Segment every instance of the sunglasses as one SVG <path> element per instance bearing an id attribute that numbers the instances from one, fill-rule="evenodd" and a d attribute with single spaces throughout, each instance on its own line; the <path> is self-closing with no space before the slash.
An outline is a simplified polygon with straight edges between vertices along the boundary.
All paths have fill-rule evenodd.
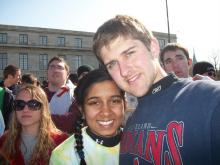
<path id="1" fill-rule="evenodd" d="M 22 111 L 25 107 L 27 105 L 29 109 L 30 110 L 34 111 L 36 110 L 40 110 L 41 106 L 42 108 L 42 103 L 36 100 L 32 99 L 33 100 L 28 100 L 30 101 L 26 102 L 22 100 L 15 100 L 14 103 L 14 107 L 16 111 Z"/>
<path id="2" fill-rule="evenodd" d="M 211 76 L 215 77 L 216 76 L 215 72 L 207 72 L 208 76 Z"/>

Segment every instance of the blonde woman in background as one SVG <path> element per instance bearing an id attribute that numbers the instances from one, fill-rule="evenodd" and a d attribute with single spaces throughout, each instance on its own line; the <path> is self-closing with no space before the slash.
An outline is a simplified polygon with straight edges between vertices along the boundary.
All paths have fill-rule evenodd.
<path id="1" fill-rule="evenodd" d="M 26 85 L 21 88 L 18 92 L 15 99 L 14 104 L 14 110 L 12 114 L 12 120 L 9 126 L 9 130 L 4 133 L 0 140 L 0 151 L 9 161 L 11 165 L 15 164 L 18 165 L 32 165 L 36 164 L 41 165 L 45 165 L 49 163 L 49 159 L 52 151 L 56 146 L 65 140 L 68 136 L 57 129 L 52 122 L 49 110 L 47 98 L 45 92 L 39 87 L 31 85 Z"/>

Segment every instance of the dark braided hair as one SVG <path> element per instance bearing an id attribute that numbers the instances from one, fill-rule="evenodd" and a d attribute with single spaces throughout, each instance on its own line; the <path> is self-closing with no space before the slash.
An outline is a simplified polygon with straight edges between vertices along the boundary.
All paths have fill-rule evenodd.
<path id="1" fill-rule="evenodd" d="M 86 165 L 85 158 L 83 150 L 82 132 L 81 130 L 83 126 L 84 121 L 83 118 L 82 113 L 80 113 L 79 116 L 77 116 L 75 131 L 75 132 L 74 136 L 76 141 L 76 145 L 75 147 L 78 154 L 81 160 L 80 163 L 80 165 Z"/>
<path id="2" fill-rule="evenodd" d="M 81 107 L 82 112 L 85 109 L 84 108 L 84 102 L 87 95 L 92 85 L 96 83 L 101 82 L 108 80 L 113 81 L 109 74 L 108 74 L 106 70 L 99 68 L 101 69 L 96 69 L 92 71 L 91 71 L 87 74 L 81 79 L 79 81 L 77 87 L 76 87 L 74 92 L 77 103 L 79 107 Z M 84 122 L 82 113 L 81 111 L 81 113 L 77 118 L 75 132 L 74 136 L 76 140 L 76 145 L 75 147 L 78 154 L 81 160 L 80 163 L 80 165 L 86 165 L 84 153 L 83 148 L 83 140 L 81 128 L 84 126 Z M 123 96 L 124 98 L 124 93 L 121 89 L 120 91 L 122 97 Z"/>

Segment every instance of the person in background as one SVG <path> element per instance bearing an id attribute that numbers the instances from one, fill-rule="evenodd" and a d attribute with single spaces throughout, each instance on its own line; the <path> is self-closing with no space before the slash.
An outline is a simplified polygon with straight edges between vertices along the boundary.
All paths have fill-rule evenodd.
<path id="1" fill-rule="evenodd" d="M 216 79 L 216 72 L 213 65 L 211 63 L 204 61 L 200 61 L 202 62 L 197 62 L 193 67 L 193 76 L 195 76 L 197 74 L 204 75 L 202 76 L 207 76 L 214 80 Z"/>
<path id="2" fill-rule="evenodd" d="M 160 64 L 159 57 L 160 50 L 158 41 L 148 29 L 140 22 L 136 19 L 129 16 L 119 15 L 109 20 L 99 27 L 93 38 L 93 52 L 104 66 L 113 79 L 121 89 L 138 97 L 138 105 L 136 110 L 128 120 L 123 130 L 123 134 L 120 146 L 120 159 L 119 164 L 125 165 L 134 164 L 209 164 L 215 165 L 220 163 L 220 101 L 220 83 L 216 81 L 194 81 L 188 78 L 180 79 L 173 74 L 167 74 Z"/>
<path id="3" fill-rule="evenodd" d="M 79 67 L 78 66 L 77 72 L 78 80 L 79 80 L 88 73 L 94 69 L 90 66 L 88 65 L 83 65 Z"/>
<path id="4" fill-rule="evenodd" d="M 68 78 L 69 78 L 69 81 L 70 79 L 72 83 L 76 86 L 77 86 L 78 81 L 78 77 L 76 73 L 71 73 Z"/>
<path id="5" fill-rule="evenodd" d="M 51 119 L 47 98 L 45 92 L 39 87 L 31 85 L 26 85 L 18 91 L 14 104 L 15 109 L 12 114 L 12 120 L 10 123 L 9 130 L 4 133 L 0 139 L 0 152 L 2 152 L 10 162 L 11 165 L 13 164 L 26 165 L 24 164 L 39 165 L 48 165 L 51 151 L 69 136 L 56 128 Z"/>
<path id="6" fill-rule="evenodd" d="M 48 100 L 52 118 L 56 126 L 56 127 L 65 132 L 69 133 L 73 133 L 74 129 L 74 124 L 77 116 L 79 112 L 74 96 L 74 91 L 75 87 L 69 79 L 68 81 L 69 71 L 69 67 L 64 59 L 60 57 L 54 57 L 49 61 L 48 66 L 48 85 L 49 86 L 44 89 L 47 95 Z"/>
<path id="7" fill-rule="evenodd" d="M 97 69 L 90 72 L 81 79 L 80 79 L 75 91 L 75 94 L 78 105 L 83 115 L 79 116 L 77 122 L 76 132 L 68 139 L 60 145 L 55 149 L 53 150 L 52 155 L 50 161 L 50 165 L 58 165 L 62 164 L 69 165 L 75 164 L 74 165 L 96 164 L 103 165 L 117 165 L 119 157 L 119 145 L 121 137 L 122 132 L 121 127 L 125 107 L 124 92 L 118 88 L 118 87 L 112 79 L 107 72 L 101 69 Z M 84 122 L 82 118 L 85 118 L 86 124 L 87 126 L 82 128 Z"/>
<path id="8" fill-rule="evenodd" d="M 48 87 L 48 81 L 47 80 L 43 80 L 41 88 L 42 87 L 44 89 Z"/>
<path id="9" fill-rule="evenodd" d="M 189 53 L 187 49 L 181 45 L 177 43 L 169 43 L 161 50 L 160 55 L 160 60 L 162 64 L 162 66 L 167 73 L 173 73 L 180 78 L 186 78 L 190 77 L 189 70 L 192 65 L 192 61 L 189 56 Z"/>
<path id="10" fill-rule="evenodd" d="M 40 84 L 37 79 L 37 78 L 34 74 L 30 73 L 26 73 L 22 75 L 21 82 L 21 86 L 25 85 L 30 84 L 38 86 L 40 86 Z"/>
<path id="11" fill-rule="evenodd" d="M 0 111 L 0 138 L 1 136 L 4 132 L 5 128 L 5 124 L 4 121 L 1 110 Z"/>
<path id="12" fill-rule="evenodd" d="M 6 87 L 10 90 L 11 90 L 14 95 L 15 95 L 18 88 L 18 84 L 20 83 L 21 73 L 21 69 L 14 65 L 9 65 L 5 67 L 3 71 L 3 77 L 4 75 L 3 81 L 0 82 L 0 87 Z"/>
<path id="13" fill-rule="evenodd" d="M 6 129 L 8 129 L 8 127 L 10 120 L 11 114 L 13 110 L 13 106 L 14 96 L 10 90 L 6 87 L 0 87 L 0 110 L 2 114 L 4 120 L 5 128 Z"/>

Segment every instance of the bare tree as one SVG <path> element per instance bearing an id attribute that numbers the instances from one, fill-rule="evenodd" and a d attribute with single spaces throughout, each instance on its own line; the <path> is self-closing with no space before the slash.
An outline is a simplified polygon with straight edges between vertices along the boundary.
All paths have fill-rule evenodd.
<path id="1" fill-rule="evenodd" d="M 212 52 L 212 54 L 209 59 L 211 60 L 209 61 L 213 64 L 216 71 L 217 78 L 219 81 L 220 77 L 220 50 L 216 50 Z"/>

